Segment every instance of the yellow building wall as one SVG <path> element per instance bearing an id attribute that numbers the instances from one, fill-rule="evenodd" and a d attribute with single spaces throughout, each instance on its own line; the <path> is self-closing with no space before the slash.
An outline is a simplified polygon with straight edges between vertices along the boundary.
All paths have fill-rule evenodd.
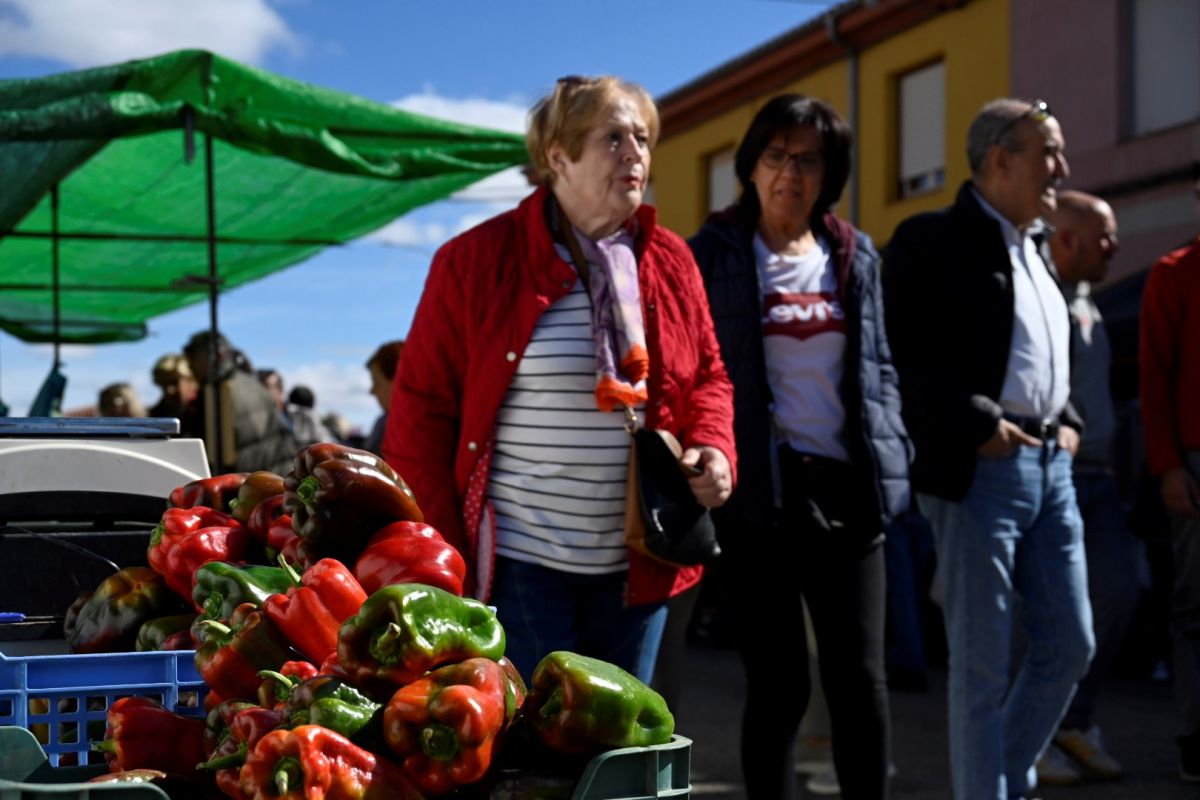
<path id="1" fill-rule="evenodd" d="M 823 99 L 839 110 L 847 107 L 848 69 L 844 61 L 820 69 L 767 95 L 765 94 L 670 138 L 660 141 L 653 154 L 652 171 L 655 204 L 659 210 L 659 222 L 687 238 L 697 231 L 708 214 L 708 165 L 710 156 L 727 148 L 736 147 L 758 109 L 771 95 L 792 92 L 799 92 Z"/>
<path id="2" fill-rule="evenodd" d="M 887 242 L 898 223 L 916 213 L 952 204 L 959 185 L 970 176 L 966 158 L 966 136 L 970 123 L 985 102 L 1008 94 L 1010 82 L 1010 24 L 1008 0 L 975 0 L 960 9 L 949 11 L 864 51 L 860 57 L 860 118 L 858 128 L 859 227 L 879 243 Z M 945 182 L 941 189 L 900 199 L 897 182 L 899 150 L 898 106 L 899 79 L 906 73 L 942 59 L 945 69 Z"/>
<path id="3" fill-rule="evenodd" d="M 886 243 L 898 223 L 912 214 L 951 204 L 959 184 L 969 176 L 965 153 L 966 132 L 972 119 L 986 101 L 1009 93 L 1010 20 L 1008 0 L 974 0 L 963 7 L 944 13 L 862 51 L 859 57 L 858 163 L 854 179 L 858 182 L 859 227 L 879 243 Z M 759 96 L 658 144 L 653 157 L 654 197 L 663 224 L 687 237 L 697 230 L 707 214 L 708 156 L 737 144 L 758 108 L 772 95 L 795 91 L 824 99 L 848 117 L 849 83 L 848 61 L 843 60 L 802 76 L 785 86 Z M 902 199 L 898 195 L 898 89 L 901 76 L 939 60 L 945 63 L 945 182 L 943 188 Z M 849 186 L 836 210 L 847 217 Z"/>

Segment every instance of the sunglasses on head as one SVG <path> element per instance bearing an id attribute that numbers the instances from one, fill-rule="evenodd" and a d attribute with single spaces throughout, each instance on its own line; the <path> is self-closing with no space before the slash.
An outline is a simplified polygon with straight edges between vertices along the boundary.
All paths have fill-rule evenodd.
<path id="1" fill-rule="evenodd" d="M 1054 116 L 1052 111 L 1047 102 L 1041 99 L 1037 99 L 1020 115 L 1012 119 L 1002 128 L 995 138 L 996 143 L 1001 142 L 1006 134 L 1021 121 L 1028 118 L 1039 124 Z"/>

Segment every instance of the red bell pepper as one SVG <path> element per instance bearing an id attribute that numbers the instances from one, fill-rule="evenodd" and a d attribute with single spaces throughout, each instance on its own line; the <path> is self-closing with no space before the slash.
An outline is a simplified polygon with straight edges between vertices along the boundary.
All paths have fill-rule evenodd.
<path id="1" fill-rule="evenodd" d="M 253 604 L 247 603 L 236 608 L 227 625 L 210 619 L 202 623 L 211 630 L 207 639 L 196 651 L 195 661 L 197 670 L 206 683 L 224 698 L 254 699 L 261 683 L 258 671 L 273 669 L 292 658 L 286 642 L 274 625 Z"/>
<path id="2" fill-rule="evenodd" d="M 275 730 L 264 736 L 250 752 L 240 774 L 240 785 L 244 796 L 253 800 L 407 800 L 423 800 L 421 793 L 412 785 L 398 767 L 357 746 L 340 734 L 317 725 L 302 725 L 292 730 Z"/>
<path id="3" fill-rule="evenodd" d="M 489 769 L 496 741 L 516 712 L 516 690 L 502 666 L 487 658 L 473 658 L 434 671 L 396 691 L 384 710 L 383 725 L 384 738 L 390 748 L 401 757 L 403 770 L 419 788 L 431 794 L 445 794 L 459 787 L 479 782 Z"/>
<path id="4" fill-rule="evenodd" d="M 284 634 L 293 647 L 312 660 L 321 663 L 333 652 L 337 652 L 339 627 L 344 620 L 356 614 L 368 597 L 353 575 L 342 563 L 334 559 L 322 559 L 297 579 L 298 585 L 288 590 L 286 595 L 273 595 L 264 602 L 263 612 Z"/>
<path id="5" fill-rule="evenodd" d="M 104 753 L 110 772 L 143 768 L 160 770 L 169 773 L 192 774 L 196 764 L 205 758 L 203 739 L 205 724 L 204 719 L 183 717 L 170 711 L 158 702 L 144 697 L 128 696 L 116 700 L 108 709 L 104 741 L 93 744 L 93 749 Z"/>
<path id="6" fill-rule="evenodd" d="M 228 512 L 230 501 L 236 497 L 242 484 L 250 473 L 229 473 L 190 482 L 174 489 L 168 497 L 168 506 L 178 508 L 190 508 L 201 506 Z"/>
<path id="7" fill-rule="evenodd" d="M 191 601 L 194 572 L 201 566 L 212 561 L 243 561 L 250 543 L 249 535 L 241 524 L 225 513 L 208 508 L 197 507 L 189 509 L 175 508 L 166 510 L 159 524 L 152 533 L 147 555 L 150 566 L 161 575 L 172 590 Z"/>
<path id="8" fill-rule="evenodd" d="M 401 521 L 384 526 L 373 535 L 355 564 L 355 575 L 367 593 L 372 594 L 384 586 L 399 583 L 418 583 L 435 586 L 458 596 L 463 595 L 463 584 L 466 574 L 466 564 L 458 550 L 447 542 L 436 529 L 424 523 Z"/>
<path id="9" fill-rule="evenodd" d="M 257 471 L 249 474 L 239 488 L 235 497 L 229 501 L 230 514 L 243 523 L 247 523 L 255 508 L 263 501 L 274 496 L 282 496 L 284 489 L 284 478 L 270 471 Z"/>

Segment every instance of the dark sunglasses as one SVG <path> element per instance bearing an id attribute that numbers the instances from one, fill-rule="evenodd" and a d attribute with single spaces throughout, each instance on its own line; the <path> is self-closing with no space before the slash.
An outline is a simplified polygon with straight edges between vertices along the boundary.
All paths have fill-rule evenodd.
<path id="1" fill-rule="evenodd" d="M 1026 111 L 1003 126 L 995 138 L 994 143 L 1000 143 L 1006 134 L 1021 121 L 1028 118 L 1039 124 L 1054 116 L 1053 112 L 1047 102 L 1041 99 L 1036 99 Z"/>

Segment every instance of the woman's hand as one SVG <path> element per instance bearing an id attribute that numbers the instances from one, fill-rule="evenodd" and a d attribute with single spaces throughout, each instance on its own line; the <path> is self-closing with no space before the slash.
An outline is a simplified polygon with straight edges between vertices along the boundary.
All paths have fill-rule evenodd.
<path id="1" fill-rule="evenodd" d="M 704 445 L 686 449 L 680 460 L 684 466 L 699 470 L 699 473 L 689 478 L 690 487 L 698 502 L 706 508 L 716 508 L 723 504 L 732 493 L 732 480 L 729 462 L 722 451 L 714 447 Z"/>

